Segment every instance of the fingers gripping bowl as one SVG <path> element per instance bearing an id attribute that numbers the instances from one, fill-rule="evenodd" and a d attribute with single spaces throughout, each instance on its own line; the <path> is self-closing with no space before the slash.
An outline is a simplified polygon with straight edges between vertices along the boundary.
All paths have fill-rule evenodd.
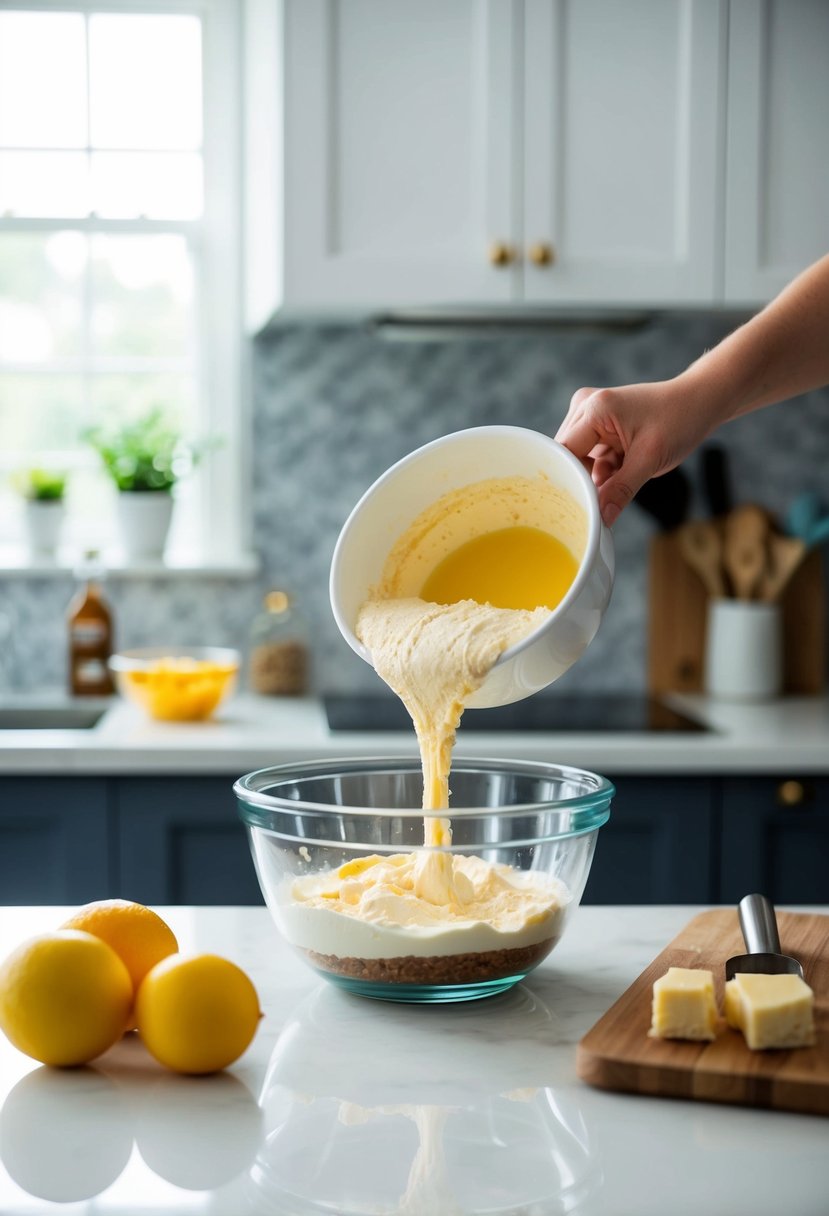
<path id="1" fill-rule="evenodd" d="M 263 894 L 280 933 L 310 966 L 335 984 L 369 997 L 412 1002 L 469 1000 L 502 991 L 524 978 L 555 947 L 584 891 L 599 828 L 607 821 L 614 788 L 604 777 L 578 769 L 544 764 L 458 759 L 452 767 L 452 845 L 440 848 L 423 848 L 422 772 L 417 761 L 382 759 L 286 765 L 246 775 L 233 786 Z M 453 895 L 449 900 L 437 899 L 424 880 L 424 860 L 448 868 Z"/>

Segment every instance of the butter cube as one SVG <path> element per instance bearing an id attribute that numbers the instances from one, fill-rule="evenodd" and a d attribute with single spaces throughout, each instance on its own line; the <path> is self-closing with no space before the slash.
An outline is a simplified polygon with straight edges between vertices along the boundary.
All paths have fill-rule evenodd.
<path id="1" fill-rule="evenodd" d="M 791 974 L 774 975 L 739 973 L 725 985 L 725 1015 L 729 1026 L 741 1030 L 750 1049 L 755 1050 L 793 1048 L 813 1045 L 815 1041 L 813 1009 L 814 997 L 812 990 L 799 976 Z"/>
<path id="2" fill-rule="evenodd" d="M 708 970 L 671 967 L 653 986 L 653 999 L 651 1037 L 671 1039 L 704 1040 L 714 1040 L 718 1022 L 712 973 Z"/>

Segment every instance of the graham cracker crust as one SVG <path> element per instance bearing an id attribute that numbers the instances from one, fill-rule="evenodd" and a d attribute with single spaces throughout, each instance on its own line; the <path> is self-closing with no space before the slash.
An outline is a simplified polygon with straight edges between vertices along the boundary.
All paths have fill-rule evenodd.
<path id="1" fill-rule="evenodd" d="M 310 950 L 304 952 L 317 969 L 350 978 L 372 983 L 431 985 L 471 984 L 504 978 L 530 969 L 536 965 L 552 950 L 558 939 L 554 937 L 531 946 L 453 955 L 421 957 L 410 955 L 390 958 L 364 959 L 323 954 Z"/>

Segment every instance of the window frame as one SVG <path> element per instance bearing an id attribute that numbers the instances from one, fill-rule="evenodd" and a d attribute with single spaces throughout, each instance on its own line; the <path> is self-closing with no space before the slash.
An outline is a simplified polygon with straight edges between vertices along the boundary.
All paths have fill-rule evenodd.
<path id="1" fill-rule="evenodd" d="M 195 255 L 196 390 L 198 431 L 221 440 L 193 475 L 200 526 L 200 548 L 180 564 L 182 569 L 254 572 L 257 563 L 252 553 L 252 504 L 250 494 L 250 385 L 249 352 L 243 339 L 242 210 L 242 121 L 243 70 L 242 65 L 243 3 L 231 0 L 0 0 L 0 11 L 94 12 L 199 16 L 202 24 L 203 163 L 204 209 L 201 218 L 193 220 L 70 218 L 31 218 L 0 215 L 0 232 L 69 230 L 94 234 L 183 233 Z M 11 564 L 23 570 L 37 569 L 40 563 L 23 554 Z M 162 564 L 156 572 L 175 571 L 174 564 Z"/>

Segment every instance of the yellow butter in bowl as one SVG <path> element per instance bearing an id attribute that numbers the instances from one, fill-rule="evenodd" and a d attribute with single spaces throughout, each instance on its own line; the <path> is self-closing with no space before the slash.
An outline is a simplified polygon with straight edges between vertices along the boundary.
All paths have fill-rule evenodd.
<path id="1" fill-rule="evenodd" d="M 239 669 L 239 654 L 235 650 L 220 648 L 192 648 L 185 650 L 162 650 L 158 649 L 126 651 L 112 657 L 110 662 L 120 693 L 139 705 L 153 718 L 165 721 L 197 721 L 209 718 L 232 688 Z"/>
<path id="2" fill-rule="evenodd" d="M 451 604 L 467 599 L 501 608 L 533 610 L 542 605 L 553 611 L 565 596 L 578 572 L 578 563 L 570 551 L 560 540 L 538 528 L 519 525 L 499 529 L 476 536 L 448 554 L 429 575 L 419 593 L 421 599 L 441 604 Z"/>

